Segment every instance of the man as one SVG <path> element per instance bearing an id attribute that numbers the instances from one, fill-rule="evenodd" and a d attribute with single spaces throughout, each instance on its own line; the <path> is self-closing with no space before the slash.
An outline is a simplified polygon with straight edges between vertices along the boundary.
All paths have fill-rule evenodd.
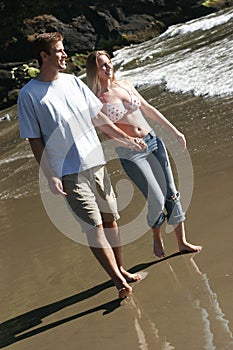
<path id="1" fill-rule="evenodd" d="M 102 148 L 94 126 L 98 127 L 111 138 L 116 139 L 126 146 L 137 149 L 143 149 L 144 145 L 137 139 L 133 139 L 120 130 L 101 113 L 102 106 L 100 102 L 82 81 L 73 75 L 62 73 L 66 68 L 66 61 L 67 55 L 64 50 L 62 34 L 56 32 L 39 34 L 33 42 L 34 53 L 40 65 L 40 72 L 36 78 L 31 80 L 21 89 L 18 100 L 18 107 L 20 134 L 21 138 L 28 138 L 34 155 L 48 180 L 51 191 L 65 196 L 70 206 L 87 235 L 88 242 L 94 255 L 112 279 L 118 291 L 119 299 L 128 296 L 132 289 L 128 283 L 140 279 L 140 275 L 131 274 L 124 269 L 122 265 L 118 226 L 116 222 L 119 217 L 116 204 L 116 200 L 105 166 L 105 160 Z"/>

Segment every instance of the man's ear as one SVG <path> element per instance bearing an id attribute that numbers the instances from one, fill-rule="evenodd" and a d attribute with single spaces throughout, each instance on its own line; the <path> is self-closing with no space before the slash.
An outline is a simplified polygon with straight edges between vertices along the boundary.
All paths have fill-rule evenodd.
<path id="1" fill-rule="evenodd" d="M 40 54 L 40 56 L 43 62 L 48 56 L 48 55 L 45 51 L 41 51 Z"/>

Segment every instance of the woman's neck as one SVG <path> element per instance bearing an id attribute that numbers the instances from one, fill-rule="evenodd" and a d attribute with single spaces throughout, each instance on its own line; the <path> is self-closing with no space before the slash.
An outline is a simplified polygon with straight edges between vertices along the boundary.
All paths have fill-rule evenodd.
<path id="1" fill-rule="evenodd" d="M 113 86 L 114 81 L 113 83 L 113 81 L 109 79 L 110 80 L 104 81 L 102 81 L 101 84 L 101 89 L 100 94 L 106 93 L 107 92 L 111 90 Z"/>

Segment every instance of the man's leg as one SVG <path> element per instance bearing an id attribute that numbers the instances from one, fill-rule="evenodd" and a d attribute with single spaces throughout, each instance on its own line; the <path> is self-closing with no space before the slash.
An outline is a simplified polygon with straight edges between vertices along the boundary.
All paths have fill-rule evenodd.
<path id="1" fill-rule="evenodd" d="M 112 221 L 110 222 L 104 222 L 104 229 L 106 237 L 112 248 L 115 256 L 116 262 L 121 273 L 123 275 L 127 282 L 134 282 L 140 280 L 141 278 L 140 274 L 132 274 L 127 271 L 123 268 L 121 251 L 120 236 L 119 228 L 116 221 Z"/>
<path id="2" fill-rule="evenodd" d="M 101 265 L 112 279 L 119 293 L 119 298 L 123 298 L 128 296 L 131 293 L 132 289 L 120 271 L 118 267 L 114 252 L 112 248 L 106 238 L 103 226 L 100 225 L 86 232 L 91 251 L 94 255 Z"/>

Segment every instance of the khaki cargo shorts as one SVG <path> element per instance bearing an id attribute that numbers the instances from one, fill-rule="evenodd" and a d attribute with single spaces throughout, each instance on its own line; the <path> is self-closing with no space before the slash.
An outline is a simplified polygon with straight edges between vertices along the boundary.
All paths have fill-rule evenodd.
<path id="1" fill-rule="evenodd" d="M 97 226 L 106 222 L 117 221 L 120 217 L 118 213 L 116 197 L 111 184 L 110 179 L 105 166 L 101 165 L 102 166 L 97 166 L 82 172 L 63 176 L 62 180 L 64 189 L 64 191 L 68 194 L 66 198 L 69 205 L 82 227 L 83 231 L 93 229 L 93 226 Z"/>

